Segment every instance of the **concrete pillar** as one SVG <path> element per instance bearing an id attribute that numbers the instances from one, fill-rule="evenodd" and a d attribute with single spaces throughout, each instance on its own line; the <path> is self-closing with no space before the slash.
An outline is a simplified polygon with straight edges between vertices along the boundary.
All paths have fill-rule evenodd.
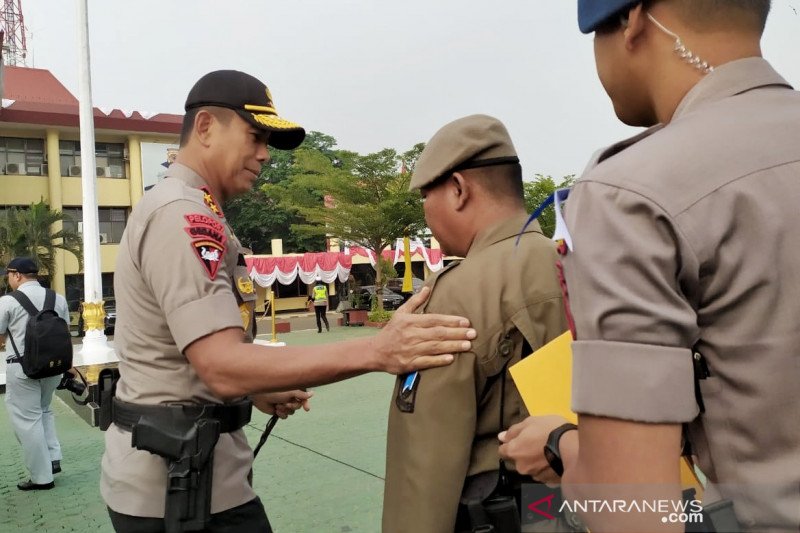
<path id="1" fill-rule="evenodd" d="M 282 243 L 282 239 L 271 239 L 271 256 L 282 256 L 283 254 Z"/>
<path id="2" fill-rule="evenodd" d="M 63 207 L 62 196 L 62 187 L 59 148 L 59 135 L 57 130 L 49 128 L 46 132 L 46 157 L 48 164 L 48 172 L 49 206 L 51 210 L 62 211 Z M 57 249 L 55 253 L 54 271 L 50 273 L 51 288 L 61 295 L 66 295 L 64 250 Z M 62 221 L 56 221 L 51 228 L 51 233 L 55 234 L 63 229 Z"/>
<path id="3" fill-rule="evenodd" d="M 141 138 L 137 135 L 129 135 L 128 140 L 129 168 L 129 181 L 130 189 L 131 207 L 135 206 L 141 198 L 143 194 L 143 181 L 142 170 L 141 147 Z"/>

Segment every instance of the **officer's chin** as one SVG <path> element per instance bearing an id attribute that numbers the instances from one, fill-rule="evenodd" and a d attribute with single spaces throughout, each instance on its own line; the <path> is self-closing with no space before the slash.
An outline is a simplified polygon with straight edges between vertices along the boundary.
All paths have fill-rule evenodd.
<path id="1" fill-rule="evenodd" d="M 658 123 L 654 111 L 646 109 L 640 109 L 627 105 L 614 102 L 614 110 L 616 115 L 621 122 L 632 127 L 641 127 L 648 128 Z"/>

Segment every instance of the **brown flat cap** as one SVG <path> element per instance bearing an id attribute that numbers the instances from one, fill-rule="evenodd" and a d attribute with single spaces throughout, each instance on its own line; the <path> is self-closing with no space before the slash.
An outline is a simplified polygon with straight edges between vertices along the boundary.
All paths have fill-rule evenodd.
<path id="1" fill-rule="evenodd" d="M 506 128 L 498 119 L 485 115 L 471 115 L 451 122 L 440 129 L 430 140 L 417 161 L 408 189 L 413 190 L 423 188 L 442 176 L 457 171 L 488 166 L 519 163 L 516 151 Z"/>

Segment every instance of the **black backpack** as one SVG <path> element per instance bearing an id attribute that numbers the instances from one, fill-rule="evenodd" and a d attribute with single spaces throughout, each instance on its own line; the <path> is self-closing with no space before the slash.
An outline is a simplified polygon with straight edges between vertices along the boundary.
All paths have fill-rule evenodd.
<path id="1" fill-rule="evenodd" d="M 73 351 L 70 331 L 68 323 L 55 312 L 56 293 L 47 288 L 43 308 L 40 312 L 25 294 L 18 290 L 9 293 L 30 315 L 26 328 L 24 345 L 25 349 L 22 357 L 14 342 L 13 337 L 9 334 L 16 357 L 12 359 L 19 361 L 26 376 L 33 379 L 41 379 L 62 374 L 72 367 Z"/>

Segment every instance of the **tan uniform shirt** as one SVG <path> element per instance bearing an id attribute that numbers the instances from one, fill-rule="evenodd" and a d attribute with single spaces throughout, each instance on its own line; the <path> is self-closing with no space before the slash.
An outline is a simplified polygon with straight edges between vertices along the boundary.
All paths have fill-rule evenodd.
<path id="1" fill-rule="evenodd" d="M 575 248 L 563 259 L 577 335 L 574 345 L 573 407 L 577 412 L 643 422 L 690 423 L 690 439 L 701 468 L 714 486 L 707 492 L 708 502 L 720 496 L 734 500 L 738 519 L 749 531 L 796 530 L 800 527 L 800 215 L 800 96 L 761 58 L 751 58 L 722 65 L 693 88 L 677 108 L 672 122 L 608 149 L 577 183 L 566 205 L 566 223 Z M 699 415 L 694 390 L 692 359 L 693 349 L 706 357 L 712 377 L 700 381 L 705 412 Z"/>
<path id="2" fill-rule="evenodd" d="M 253 321 L 252 304 L 255 295 L 239 251 L 240 245 L 225 221 L 222 211 L 208 192 L 202 178 L 183 165 L 173 164 L 168 171 L 168 177 L 145 194 L 130 216 L 120 246 L 115 278 L 117 313 L 115 348 L 120 359 L 117 397 L 126 402 L 153 404 L 176 402 L 221 403 L 199 378 L 182 351 L 196 339 L 227 328 L 251 328 Z M 119 513 L 143 517 L 163 517 L 167 475 L 165 459 L 131 447 L 131 434 L 113 425 L 106 431 L 106 447 L 102 461 L 101 494 L 110 508 Z M 214 454 L 211 512 L 217 513 L 250 501 L 255 495 L 247 479 L 252 465 L 252 453 L 242 430 L 220 435 Z"/>
<path id="3" fill-rule="evenodd" d="M 452 532 L 465 479 L 469 476 L 498 469 L 499 462 L 497 433 L 527 416 L 526 410 L 506 368 L 521 359 L 524 339 L 536 350 L 567 329 L 555 267 L 558 258 L 553 243 L 543 236 L 537 221 L 530 225 L 516 247 L 515 241 L 526 219 L 515 216 L 477 235 L 464 261 L 450 265 L 433 279 L 433 291 L 425 311 L 466 316 L 478 333 L 471 352 L 459 354 L 450 366 L 422 371 L 412 394 L 402 395 L 400 377 L 390 406 L 383 518 L 383 532 Z M 504 428 L 500 426 L 501 377 L 505 373 Z"/>

